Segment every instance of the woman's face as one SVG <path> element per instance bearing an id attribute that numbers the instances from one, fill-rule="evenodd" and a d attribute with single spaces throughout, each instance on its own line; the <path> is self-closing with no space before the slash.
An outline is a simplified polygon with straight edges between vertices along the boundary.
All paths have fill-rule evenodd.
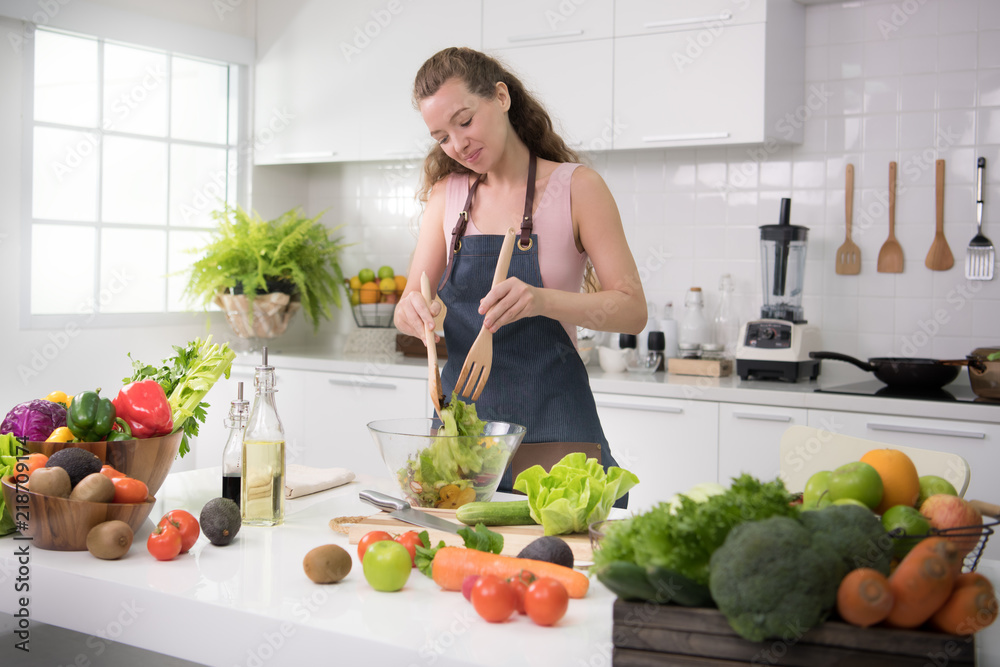
<path id="1" fill-rule="evenodd" d="M 498 159 L 507 136 L 508 122 L 506 114 L 510 101 L 506 85 L 498 82 L 495 97 L 487 99 L 469 91 L 462 79 L 452 78 L 441 85 L 437 92 L 419 103 L 419 109 L 432 138 L 439 143 L 445 154 L 476 173 L 485 173 Z"/>

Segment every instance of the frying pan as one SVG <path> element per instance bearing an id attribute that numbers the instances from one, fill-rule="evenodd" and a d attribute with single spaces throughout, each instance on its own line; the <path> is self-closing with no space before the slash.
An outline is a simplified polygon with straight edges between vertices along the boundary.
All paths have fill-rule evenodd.
<path id="1" fill-rule="evenodd" d="M 852 364 L 863 370 L 874 373 L 875 377 L 887 385 L 894 387 L 905 387 L 915 389 L 938 389 L 954 380 L 960 372 L 960 366 L 968 364 L 967 360 L 944 362 L 935 359 L 919 358 L 870 358 L 866 362 L 848 355 L 832 352 L 810 352 L 810 358 L 844 361 Z"/>

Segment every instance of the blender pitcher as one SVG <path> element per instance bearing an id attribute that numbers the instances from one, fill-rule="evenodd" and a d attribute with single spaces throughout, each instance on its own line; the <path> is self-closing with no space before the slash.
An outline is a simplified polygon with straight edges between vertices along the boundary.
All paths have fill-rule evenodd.
<path id="1" fill-rule="evenodd" d="M 760 240 L 763 299 L 761 314 L 762 318 L 785 320 L 796 323 L 805 323 L 801 304 L 804 279 L 808 228 L 789 224 L 791 199 L 785 198 L 781 202 L 781 210 L 778 224 L 760 226 L 761 236 Z"/>

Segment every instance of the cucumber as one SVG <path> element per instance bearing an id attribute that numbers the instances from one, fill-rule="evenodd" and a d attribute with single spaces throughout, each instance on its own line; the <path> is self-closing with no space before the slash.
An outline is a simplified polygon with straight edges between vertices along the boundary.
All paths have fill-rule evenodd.
<path id="1" fill-rule="evenodd" d="M 645 568 L 628 561 L 613 561 L 593 570 L 598 580 L 619 597 L 624 600 L 655 600 L 656 590 L 650 583 Z"/>
<path id="2" fill-rule="evenodd" d="M 646 568 L 647 579 L 656 592 L 655 600 L 661 603 L 670 602 L 684 606 L 695 607 L 714 606 L 708 586 L 696 582 L 685 576 L 673 570 L 659 566 L 651 565 Z"/>
<path id="3" fill-rule="evenodd" d="M 464 524 L 472 526 L 481 523 L 487 526 L 526 525 L 535 525 L 535 521 L 531 518 L 529 504 L 527 500 L 521 501 L 499 502 L 472 502 L 459 506 L 456 511 L 456 518 Z"/>

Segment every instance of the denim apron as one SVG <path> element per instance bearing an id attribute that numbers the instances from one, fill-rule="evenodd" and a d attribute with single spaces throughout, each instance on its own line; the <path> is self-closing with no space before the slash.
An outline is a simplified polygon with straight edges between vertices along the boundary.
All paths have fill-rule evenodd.
<path id="1" fill-rule="evenodd" d="M 602 467 L 616 466 L 599 419 L 587 372 L 573 342 L 560 322 L 544 316 L 532 316 L 504 325 L 493 334 L 493 359 L 489 380 L 476 403 L 477 414 L 483 420 L 513 422 L 527 427 L 524 442 L 600 442 Z M 441 378 L 445 396 L 450 397 L 467 354 L 482 326 L 484 317 L 478 313 L 479 301 L 490 291 L 503 239 L 502 235 L 465 235 L 474 195 L 482 176 L 470 188 L 467 200 L 452 233 L 451 255 L 437 292 L 447 307 L 444 328 L 448 357 Z M 543 287 L 538 259 L 538 236 L 531 232 L 536 162 L 533 154 L 530 161 L 524 214 L 519 239 L 515 242 L 508 275 L 536 287 Z M 497 489 L 510 492 L 514 481 L 509 465 Z M 626 507 L 627 495 L 617 501 L 615 506 Z"/>

